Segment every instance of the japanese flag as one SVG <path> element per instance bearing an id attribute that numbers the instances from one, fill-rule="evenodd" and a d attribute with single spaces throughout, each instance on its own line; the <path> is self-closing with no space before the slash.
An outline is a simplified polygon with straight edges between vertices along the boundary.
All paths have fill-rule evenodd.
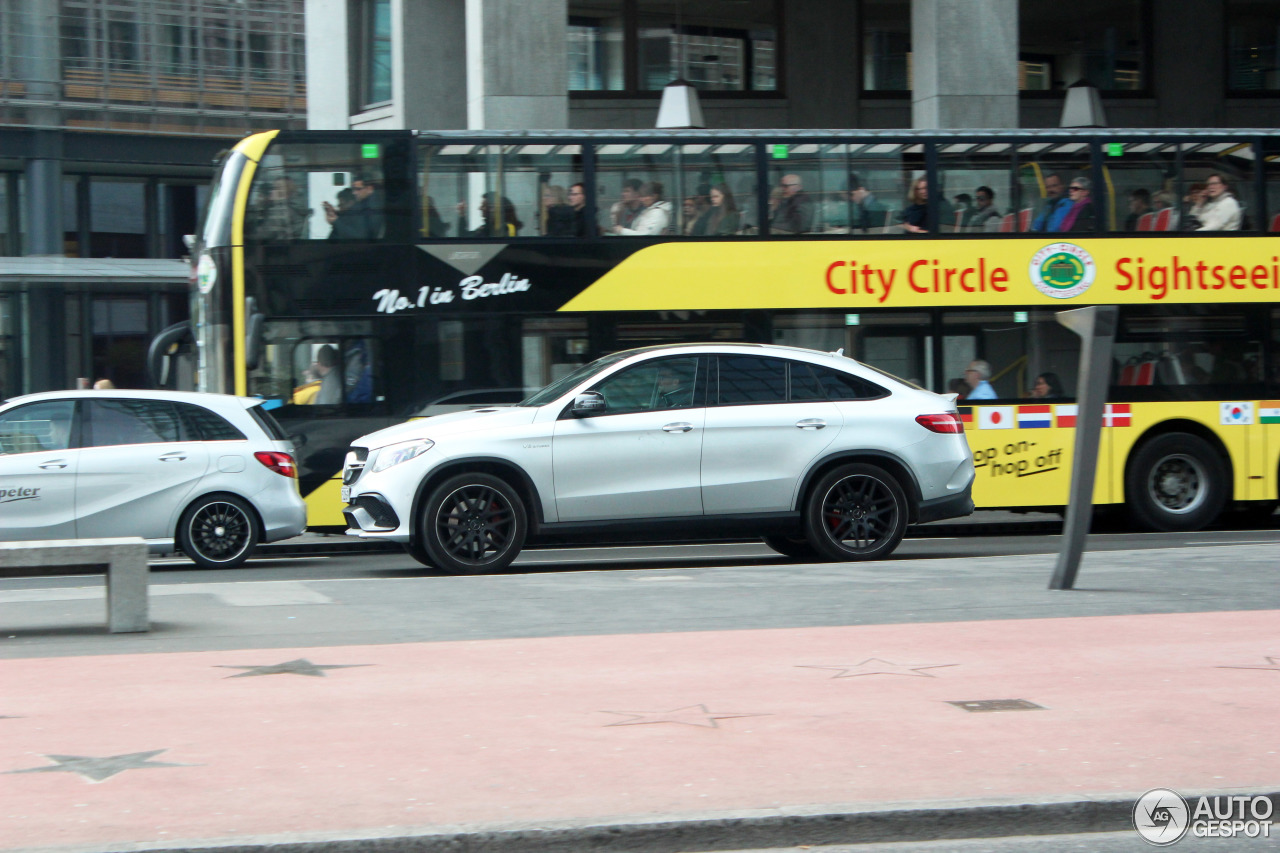
<path id="1" fill-rule="evenodd" d="M 979 429 L 1011 429 L 1016 426 L 1013 406 L 986 406 L 979 409 Z"/>

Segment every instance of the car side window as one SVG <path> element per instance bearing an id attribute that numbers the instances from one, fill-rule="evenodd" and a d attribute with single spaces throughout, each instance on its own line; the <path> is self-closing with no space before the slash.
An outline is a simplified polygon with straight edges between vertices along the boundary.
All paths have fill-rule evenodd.
<path id="1" fill-rule="evenodd" d="M 865 400 L 880 399 L 890 395 L 886 389 L 870 381 L 854 375 L 835 370 L 814 365 L 812 367 L 827 399 L 834 401 Z"/>
<path id="2" fill-rule="evenodd" d="M 765 403 L 781 403 L 787 401 L 787 362 L 780 359 L 751 356 L 723 355 L 719 357 L 719 372 L 717 401 L 720 406 Z"/>
<path id="3" fill-rule="evenodd" d="M 606 379 L 593 389 L 601 393 L 606 400 L 606 414 L 621 414 L 666 409 L 686 408 L 701 404 L 696 402 L 697 376 L 699 359 L 695 357 L 662 359 L 636 365 Z"/>
<path id="4" fill-rule="evenodd" d="M 69 448 L 75 401 L 61 400 L 35 403 L 13 409 L 0 415 L 0 452 L 7 454 L 59 450 Z"/>
<path id="5" fill-rule="evenodd" d="M 826 392 L 816 376 L 813 366 L 803 362 L 789 362 L 790 390 L 790 395 L 789 399 L 793 402 L 804 402 L 823 401 L 827 400 Z"/>
<path id="6" fill-rule="evenodd" d="M 246 438 L 243 433 L 219 415 L 201 406 L 185 403 L 174 403 L 183 422 L 185 440 L 219 441 L 224 440 L 242 440 Z"/>
<path id="7" fill-rule="evenodd" d="M 176 442 L 180 440 L 180 428 L 177 414 L 169 402 L 161 400 L 119 399 L 86 400 L 86 446 L 95 447 L 151 443 Z"/>

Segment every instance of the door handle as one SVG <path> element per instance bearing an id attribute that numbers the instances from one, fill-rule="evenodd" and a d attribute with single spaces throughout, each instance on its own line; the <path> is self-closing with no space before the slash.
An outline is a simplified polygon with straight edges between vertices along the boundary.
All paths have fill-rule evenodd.
<path id="1" fill-rule="evenodd" d="M 60 460 L 53 460 L 39 464 L 38 467 L 42 469 L 63 469 L 67 467 L 67 462 Z"/>
<path id="2" fill-rule="evenodd" d="M 678 432 L 685 433 L 693 429 L 693 424 L 686 422 L 677 422 L 665 425 L 661 428 L 665 431 L 671 433 Z"/>
<path id="3" fill-rule="evenodd" d="M 822 429 L 826 426 L 826 422 L 822 419 L 818 418 L 807 418 L 797 422 L 795 426 L 801 429 L 814 430 Z"/>
<path id="4" fill-rule="evenodd" d="M 183 452 L 170 452 L 159 457 L 159 460 L 163 462 L 174 461 L 184 461 L 188 456 Z"/>

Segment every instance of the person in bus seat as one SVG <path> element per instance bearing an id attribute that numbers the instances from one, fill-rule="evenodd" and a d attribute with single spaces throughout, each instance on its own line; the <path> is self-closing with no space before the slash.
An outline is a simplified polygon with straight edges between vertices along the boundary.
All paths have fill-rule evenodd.
<path id="1" fill-rule="evenodd" d="M 630 227 L 632 223 L 644 206 L 640 196 L 640 190 L 643 184 L 640 180 L 632 178 L 623 182 L 620 194 L 620 200 L 612 205 L 610 210 L 611 230 L 618 227 Z"/>
<path id="2" fill-rule="evenodd" d="M 289 240 L 305 238 L 311 211 L 293 179 L 286 176 L 279 176 L 273 179 L 265 204 L 257 210 L 254 232 L 260 240 Z"/>
<path id="3" fill-rule="evenodd" d="M 953 197 L 953 219 L 956 223 L 958 227 L 965 227 L 969 226 L 975 211 L 972 197 L 967 193 L 959 193 Z"/>
<path id="4" fill-rule="evenodd" d="M 1095 230 L 1096 219 L 1091 194 L 1091 183 L 1088 178 L 1079 177 L 1072 179 L 1068 187 L 1068 198 L 1071 204 L 1066 215 L 1062 220 L 1059 230 L 1067 232 L 1091 232 Z"/>
<path id="5" fill-rule="evenodd" d="M 693 236 L 695 227 L 699 224 L 699 213 L 697 207 L 697 200 L 695 196 L 690 196 L 685 198 L 682 204 L 682 224 L 681 233 L 687 236 Z"/>
<path id="6" fill-rule="evenodd" d="M 740 215 L 732 194 L 727 185 L 720 183 L 709 188 L 709 207 L 698 220 L 693 234 L 701 236 L 732 236 L 738 232 L 740 225 Z"/>
<path id="7" fill-rule="evenodd" d="M 437 208 L 433 198 L 427 196 L 427 234 L 424 236 L 436 238 L 447 236 L 448 232 L 451 228 L 450 224 L 444 221 Z M 341 209 L 341 192 L 340 195 L 340 202 L 339 209 Z"/>
<path id="8" fill-rule="evenodd" d="M 1123 230 L 1131 232 L 1138 231 L 1141 218 L 1152 210 L 1152 199 L 1151 194 L 1146 188 L 1137 188 L 1130 192 L 1128 205 L 1129 211 Z"/>
<path id="9" fill-rule="evenodd" d="M 1204 200 L 1194 215 L 1199 221 L 1198 231 L 1237 231 L 1241 229 L 1243 214 L 1243 209 L 1235 197 L 1226 179 L 1221 174 L 1213 173 L 1205 181 Z"/>
<path id="10" fill-rule="evenodd" d="M 970 362 L 964 373 L 965 381 L 972 387 L 972 391 L 966 395 L 965 400 L 973 400 L 996 399 L 998 395 L 989 381 L 991 374 L 990 364 L 984 360 L 975 360 Z"/>
<path id="11" fill-rule="evenodd" d="M 383 214 L 378 182 L 369 174 L 358 174 L 351 180 L 350 189 L 354 192 L 355 200 L 347 209 L 340 210 L 329 203 L 324 203 L 326 220 L 331 226 L 330 240 L 377 240 L 383 235 Z"/>
<path id="12" fill-rule="evenodd" d="M 339 368 L 339 358 L 337 349 L 333 345 L 325 344 L 317 351 L 316 360 L 312 367 L 313 373 L 319 377 L 320 382 L 318 390 L 311 402 L 316 405 L 335 405 L 343 402 L 345 389 L 343 373 Z"/>
<path id="13" fill-rule="evenodd" d="M 1064 389 L 1061 381 L 1057 374 L 1053 372 L 1047 371 L 1037 376 L 1030 392 L 1030 397 L 1039 399 L 1060 398 L 1065 397 Z"/>
<path id="14" fill-rule="evenodd" d="M 969 221 L 970 229 L 985 229 L 990 221 L 994 221 L 998 224 L 1001 214 L 994 204 L 994 191 L 988 186 L 979 186 L 975 192 L 976 203 L 973 214 Z"/>
<path id="15" fill-rule="evenodd" d="M 795 174 L 788 174 L 783 176 L 780 183 L 781 199 L 773 211 L 770 223 L 770 232 L 777 234 L 801 234 L 811 231 L 814 218 L 814 206 L 811 199 L 803 190 L 802 178 Z"/>
<path id="16" fill-rule="evenodd" d="M 639 190 L 642 209 L 633 219 L 630 227 L 614 226 L 613 234 L 631 236 L 654 236 L 668 233 L 672 210 L 670 203 L 662 199 L 664 188 L 660 182 L 652 181 L 643 184 Z"/>
<path id="17" fill-rule="evenodd" d="M 928 183 L 927 178 L 921 177 L 914 180 L 907 197 L 907 205 L 901 213 L 903 231 L 910 234 L 924 234 L 929 232 L 930 228 L 928 208 Z"/>
<path id="18" fill-rule="evenodd" d="M 1031 224 L 1031 232 L 1056 232 L 1061 230 L 1061 223 L 1070 209 L 1070 204 L 1064 193 L 1065 185 L 1060 175 L 1052 173 L 1044 177 L 1044 188 L 1046 196 L 1045 204 L 1040 213 Z"/>
<path id="19" fill-rule="evenodd" d="M 574 236 L 574 209 L 568 204 L 566 190 L 559 185 L 545 184 L 542 190 L 542 231 L 545 236 L 566 237 Z"/>
<path id="20" fill-rule="evenodd" d="M 571 236 L 580 237 L 585 237 L 587 233 L 585 214 L 586 203 L 585 184 L 580 182 L 571 185 L 568 190 L 567 196 L 573 217 L 573 224 Z"/>
<path id="21" fill-rule="evenodd" d="M 482 219 L 481 224 L 474 229 L 466 229 L 466 202 L 459 202 L 457 209 L 459 217 L 459 235 L 469 237 L 512 237 L 517 236 L 524 223 L 518 218 L 514 204 L 505 196 L 500 196 L 493 192 L 487 192 L 482 195 L 479 208 Z"/>
<path id="22" fill-rule="evenodd" d="M 958 394 L 957 400 L 963 400 L 971 393 L 972 389 L 970 385 L 962 378 L 954 378 L 948 381 L 948 392 Z"/>
<path id="23" fill-rule="evenodd" d="M 877 200 L 857 174 L 850 174 L 848 181 L 849 199 L 851 204 L 850 219 L 850 233 L 866 233 L 874 228 L 882 228 L 886 223 L 887 207 Z"/>

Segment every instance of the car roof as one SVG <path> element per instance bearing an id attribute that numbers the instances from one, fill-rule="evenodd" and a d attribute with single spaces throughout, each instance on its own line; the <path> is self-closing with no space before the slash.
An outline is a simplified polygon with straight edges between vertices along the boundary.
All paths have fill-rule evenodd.
<path id="1" fill-rule="evenodd" d="M 691 342 L 649 346 L 616 352 L 614 355 L 627 358 L 664 352 L 721 353 L 737 353 L 763 355 L 785 358 L 801 358 L 814 361 L 839 362 L 842 366 L 861 364 L 840 352 L 829 352 L 808 348 L 771 344 L 732 342 Z"/>
<path id="2" fill-rule="evenodd" d="M 245 409 L 264 402 L 258 398 L 203 392 L 185 391 L 117 389 L 76 389 L 38 392 L 5 399 L 3 405 L 20 402 L 25 403 L 49 400 L 109 398 L 124 399 L 154 399 L 184 402 L 213 407 L 222 407 L 231 405 L 229 401 L 235 400 Z"/>

